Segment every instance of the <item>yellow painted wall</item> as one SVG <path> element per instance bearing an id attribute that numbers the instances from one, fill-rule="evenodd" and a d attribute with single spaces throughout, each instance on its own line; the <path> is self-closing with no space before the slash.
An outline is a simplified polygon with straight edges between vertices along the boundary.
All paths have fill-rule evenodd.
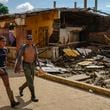
<path id="1" fill-rule="evenodd" d="M 48 36 L 50 36 L 53 30 L 52 27 L 54 19 L 58 19 L 58 11 L 48 11 L 46 12 L 45 10 L 44 12 L 40 12 L 35 15 L 28 17 L 26 17 L 26 30 L 32 30 L 33 40 L 34 38 L 34 43 L 38 43 L 39 41 L 38 42 L 38 37 L 41 37 L 39 36 L 38 35 L 38 31 L 39 27 L 48 27 Z"/>

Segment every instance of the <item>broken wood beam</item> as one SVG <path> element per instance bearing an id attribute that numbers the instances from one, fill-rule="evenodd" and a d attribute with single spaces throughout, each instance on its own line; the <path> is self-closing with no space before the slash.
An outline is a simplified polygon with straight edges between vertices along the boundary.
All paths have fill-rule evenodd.
<path id="1" fill-rule="evenodd" d="M 60 77 L 53 75 L 51 75 L 47 73 L 48 74 L 46 74 L 40 77 L 42 78 L 56 82 L 67 85 L 72 87 L 76 87 L 84 90 L 91 91 L 94 93 L 95 93 L 106 96 L 110 97 L 110 90 L 108 89 L 96 86 L 81 82 L 77 81 L 73 81 Z"/>
<path id="2" fill-rule="evenodd" d="M 84 41 L 81 42 L 73 42 L 66 44 L 53 43 L 49 43 L 50 47 L 51 46 L 64 47 L 70 46 L 74 45 L 87 43 Z"/>

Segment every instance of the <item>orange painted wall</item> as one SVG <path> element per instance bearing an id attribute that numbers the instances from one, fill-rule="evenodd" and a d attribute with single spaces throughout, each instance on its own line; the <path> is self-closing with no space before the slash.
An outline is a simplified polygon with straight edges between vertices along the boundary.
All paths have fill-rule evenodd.
<path id="1" fill-rule="evenodd" d="M 50 36 L 53 30 L 52 26 L 53 24 L 54 19 L 58 19 L 58 11 L 46 11 L 48 12 L 44 11 L 46 12 L 40 12 L 35 15 L 28 17 L 26 17 L 26 30 L 32 30 L 32 33 L 34 41 L 35 44 L 39 42 L 39 37 L 41 36 L 38 36 L 39 27 L 48 27 L 48 38 Z"/>

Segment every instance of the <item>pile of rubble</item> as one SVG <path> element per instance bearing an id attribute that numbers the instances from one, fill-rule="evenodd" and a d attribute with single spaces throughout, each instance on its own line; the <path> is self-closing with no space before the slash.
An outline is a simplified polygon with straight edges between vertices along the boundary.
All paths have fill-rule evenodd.
<path id="1" fill-rule="evenodd" d="M 72 80 L 82 81 L 87 83 L 99 86 L 106 88 L 110 88 L 110 72 L 109 74 L 110 68 L 109 69 L 110 65 L 109 50 L 109 49 L 94 47 L 88 47 L 84 48 L 78 48 L 74 49 L 70 48 L 66 48 L 62 49 L 62 55 L 52 63 L 54 64 L 53 67 L 54 69 L 56 66 L 58 67 L 60 71 L 52 72 L 56 75 L 58 75 L 69 79 Z M 64 69 L 61 69 L 62 68 Z"/>

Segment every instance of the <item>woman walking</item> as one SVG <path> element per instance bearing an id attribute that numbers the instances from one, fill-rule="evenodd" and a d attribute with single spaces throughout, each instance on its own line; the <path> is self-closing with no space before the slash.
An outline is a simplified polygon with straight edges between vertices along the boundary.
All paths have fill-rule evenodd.
<path id="1" fill-rule="evenodd" d="M 16 102 L 14 98 L 13 93 L 10 87 L 8 74 L 7 73 L 6 68 L 7 54 L 7 49 L 5 48 L 6 44 L 6 38 L 2 36 L 0 36 L 0 76 L 3 81 L 4 85 L 6 89 L 7 94 L 10 101 L 10 104 L 12 108 L 20 104 L 18 103 L 20 102 Z"/>

